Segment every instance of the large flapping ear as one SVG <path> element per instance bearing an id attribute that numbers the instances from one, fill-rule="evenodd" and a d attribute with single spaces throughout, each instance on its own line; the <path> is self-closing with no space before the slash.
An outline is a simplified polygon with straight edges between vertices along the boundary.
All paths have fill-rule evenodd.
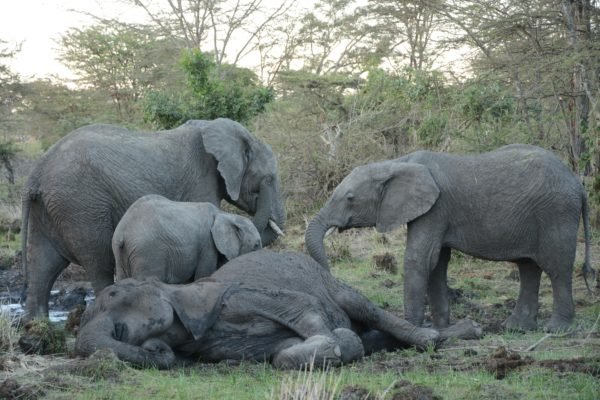
<path id="1" fill-rule="evenodd" d="M 217 161 L 217 167 L 225 182 L 227 191 L 230 198 L 234 201 L 238 201 L 242 181 L 247 165 L 248 160 L 249 142 L 251 138 L 250 134 L 243 126 L 236 122 L 228 119 L 221 118 L 204 125 L 202 129 L 203 144 L 207 152 L 213 155 Z"/>
<path id="2" fill-rule="evenodd" d="M 427 167 L 414 163 L 397 163 L 392 169 L 389 179 L 385 181 L 377 216 L 376 229 L 381 232 L 386 232 L 397 228 L 413 220 L 429 211 L 439 196 L 440 192 L 438 187 Z"/>
<path id="3" fill-rule="evenodd" d="M 218 318 L 222 307 L 223 297 L 230 285 L 216 282 L 208 282 L 196 281 L 196 282 L 184 285 L 166 285 L 167 289 L 167 300 L 173 308 L 176 314 L 184 326 L 193 336 L 195 341 L 201 339 L 206 331 L 212 327 Z"/>
<path id="4" fill-rule="evenodd" d="M 239 230 L 233 218 L 228 215 L 223 213 L 218 213 L 215 218 L 211 230 L 213 240 L 218 251 L 225 256 L 228 261 L 240 255 L 241 247 L 241 242 Z"/>

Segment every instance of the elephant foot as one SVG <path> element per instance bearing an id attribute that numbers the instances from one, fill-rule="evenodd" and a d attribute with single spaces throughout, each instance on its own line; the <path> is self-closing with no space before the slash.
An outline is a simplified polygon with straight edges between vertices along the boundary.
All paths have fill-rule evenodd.
<path id="1" fill-rule="evenodd" d="M 441 338 L 439 333 L 436 329 L 416 327 L 411 334 L 411 340 L 409 344 L 413 345 L 421 349 L 425 349 L 428 347 L 435 347 L 439 343 Z"/>
<path id="2" fill-rule="evenodd" d="M 502 324 L 505 330 L 510 331 L 515 331 L 522 332 L 536 330 L 537 328 L 537 323 L 535 318 L 529 318 L 521 317 L 515 314 L 510 315 Z"/>
<path id="3" fill-rule="evenodd" d="M 441 339 L 446 340 L 451 338 L 464 339 L 464 340 L 479 339 L 483 336 L 483 330 L 479 324 L 474 321 L 467 319 L 463 319 L 450 326 L 439 330 Z"/>
<path id="4" fill-rule="evenodd" d="M 572 319 L 566 319 L 556 318 L 553 316 L 548 323 L 544 326 L 544 331 L 548 333 L 557 333 L 566 332 L 571 329 L 571 325 Z"/>
<path id="5" fill-rule="evenodd" d="M 350 362 L 360 358 L 364 355 L 364 351 L 361 340 L 353 331 L 343 328 L 333 330 L 334 337 L 321 335 L 317 335 L 310 337 L 303 342 L 284 349 L 275 355 L 272 361 L 273 365 L 277 368 L 284 369 L 294 369 L 307 368 L 311 366 L 318 368 L 323 368 L 327 366 L 339 366 L 340 364 Z"/>
<path id="6" fill-rule="evenodd" d="M 333 334 L 337 337 L 341 352 L 341 362 L 345 364 L 361 359 L 364 356 L 365 352 L 361 338 L 352 330 L 344 328 L 338 328 L 333 331 Z"/>
<path id="7" fill-rule="evenodd" d="M 145 341 L 141 346 L 143 350 L 147 355 L 147 360 L 144 366 L 153 367 L 161 369 L 167 369 L 172 367 L 176 360 L 175 355 L 170 346 L 160 339 L 156 338 L 152 338 Z"/>

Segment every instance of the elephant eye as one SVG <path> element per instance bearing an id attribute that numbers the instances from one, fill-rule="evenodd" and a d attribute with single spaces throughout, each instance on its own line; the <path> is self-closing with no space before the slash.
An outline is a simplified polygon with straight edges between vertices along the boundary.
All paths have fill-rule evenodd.
<path id="1" fill-rule="evenodd" d="M 351 202 L 354 201 L 354 197 L 353 193 L 348 193 L 347 198 L 347 200 Z"/>

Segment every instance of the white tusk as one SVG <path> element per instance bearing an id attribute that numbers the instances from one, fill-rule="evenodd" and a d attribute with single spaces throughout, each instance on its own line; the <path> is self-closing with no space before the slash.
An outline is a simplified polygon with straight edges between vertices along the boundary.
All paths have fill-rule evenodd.
<path id="1" fill-rule="evenodd" d="M 326 231 L 325 236 L 326 237 L 327 237 L 333 233 L 336 229 L 336 228 L 337 227 L 333 226 L 331 227 Z"/>
<path id="2" fill-rule="evenodd" d="M 284 232 L 282 231 L 274 221 L 270 219 L 268 222 L 268 223 L 271 228 L 277 235 L 281 236 L 285 236 Z"/>

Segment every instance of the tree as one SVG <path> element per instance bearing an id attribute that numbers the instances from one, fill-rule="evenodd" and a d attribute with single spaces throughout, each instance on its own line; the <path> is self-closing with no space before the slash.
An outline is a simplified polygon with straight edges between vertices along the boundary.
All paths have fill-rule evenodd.
<path id="1" fill-rule="evenodd" d="M 61 37 L 61 60 L 79 75 L 78 84 L 103 92 L 113 103 L 116 115 L 115 119 L 119 122 L 130 122 L 139 116 L 138 103 L 142 96 L 148 89 L 161 87 L 170 78 L 169 75 L 178 75 L 171 60 L 178 58 L 182 47 L 180 41 L 162 37 L 153 29 L 147 26 L 122 24 L 114 21 L 102 21 L 101 23 L 81 29 L 73 28 Z"/>
<path id="2" fill-rule="evenodd" d="M 472 60 L 475 74 L 493 71 L 494 76 L 503 80 L 506 87 L 511 87 L 518 106 L 519 122 L 527 125 L 532 135 L 531 141 L 549 147 L 564 149 L 575 171 L 587 172 L 600 170 L 600 157 L 597 150 L 599 141 L 597 100 L 600 86 L 597 61 L 600 57 L 599 34 L 600 10 L 596 1 L 588 0 L 538 0 L 525 2 L 513 0 L 499 2 L 491 0 L 448 0 L 443 7 L 436 8 L 460 34 L 454 38 L 454 42 L 468 45 L 479 50 L 479 56 Z"/>
<path id="3" fill-rule="evenodd" d="M 15 73 L 3 62 L 13 57 L 19 51 L 18 47 L 10 49 L 6 41 L 0 39 L 0 123 L 1 121 L 0 128 L 5 134 L 10 131 L 10 127 L 12 118 L 12 110 L 21 98 L 21 85 L 18 74 Z"/>
<path id="4" fill-rule="evenodd" d="M 13 137 L 14 121 L 15 123 L 14 109 L 22 96 L 22 88 L 18 74 L 14 73 L 6 64 L 2 63 L 2 61 L 13 57 L 19 49 L 8 49 L 7 42 L 0 39 L 0 126 L 3 136 L 0 140 L 0 163 L 4 168 L 6 172 L 6 178 L 10 184 L 14 184 L 14 170 L 12 164 L 14 159 L 18 153 L 18 149 L 15 145 Z"/>
<path id="5" fill-rule="evenodd" d="M 406 66 L 416 70 L 430 69 L 437 58 L 444 49 L 434 35 L 440 35 L 442 22 L 435 8 L 440 2 L 433 0 L 429 3 L 418 0 L 373 0 L 365 7 L 365 11 L 371 18 L 375 31 L 383 33 L 382 40 L 384 37 L 387 45 L 386 56 L 393 64 Z"/>
<path id="6" fill-rule="evenodd" d="M 187 81 L 187 86 L 185 91 L 176 94 L 163 90 L 151 91 L 148 95 L 145 106 L 145 117 L 157 127 L 170 128 L 180 124 L 189 119 L 213 119 L 221 117 L 226 117 L 242 123 L 248 122 L 251 118 L 264 111 L 266 104 L 274 100 L 274 93 L 272 89 L 261 85 L 255 73 L 247 69 L 241 68 L 226 64 L 222 64 L 219 69 L 211 56 L 204 54 L 197 50 L 186 51 L 181 60 L 181 66 L 186 75 Z"/>
<path id="7" fill-rule="evenodd" d="M 217 70 L 224 63 L 236 66 L 241 59 L 256 49 L 259 45 L 257 38 L 270 26 L 277 24 L 279 19 L 286 14 L 294 3 L 294 0 L 285 0 L 278 2 L 275 7 L 269 7 L 264 0 L 180 0 L 176 1 L 170 0 L 153 1 L 149 0 L 127 0 L 136 6 L 142 8 L 163 34 L 176 38 L 184 38 L 186 48 L 213 54 Z"/>

